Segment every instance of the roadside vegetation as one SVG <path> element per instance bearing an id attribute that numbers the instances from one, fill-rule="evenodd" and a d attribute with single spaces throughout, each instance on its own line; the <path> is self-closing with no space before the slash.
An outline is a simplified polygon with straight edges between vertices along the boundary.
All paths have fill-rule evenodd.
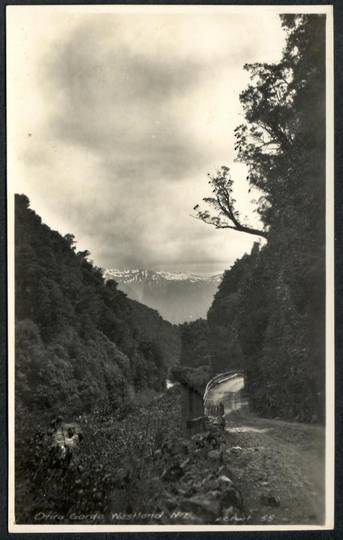
<path id="1" fill-rule="evenodd" d="M 182 361 L 191 365 L 209 359 L 215 371 L 244 368 L 251 407 L 260 414 L 308 422 L 324 422 L 325 390 L 325 15 L 281 15 L 281 22 L 286 34 L 286 44 L 280 64 L 259 63 L 245 66 L 250 75 L 250 83 L 240 96 L 245 118 L 244 122 L 235 129 L 237 160 L 247 166 L 247 182 L 255 197 L 259 226 L 245 223 L 239 212 L 239 203 L 234 198 L 235 181 L 228 166 L 224 166 L 208 178 L 212 194 L 204 200 L 207 210 L 195 205 L 196 217 L 218 229 L 236 230 L 236 234 L 251 234 L 258 240 L 249 255 L 245 255 L 226 271 L 205 321 L 197 321 L 181 327 Z"/>

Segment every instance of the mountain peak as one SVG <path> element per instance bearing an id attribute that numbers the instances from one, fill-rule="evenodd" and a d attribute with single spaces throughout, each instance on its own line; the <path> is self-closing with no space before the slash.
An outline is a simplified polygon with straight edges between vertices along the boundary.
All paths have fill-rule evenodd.
<path id="1" fill-rule="evenodd" d="M 105 279 L 112 279 L 127 283 L 151 280 L 156 281 L 162 280 L 171 281 L 207 282 L 218 283 L 222 280 L 222 274 L 214 274 L 208 273 L 200 274 L 180 272 L 156 271 L 148 269 L 127 269 L 123 270 L 115 269 L 106 269 L 104 272 Z"/>
<path id="2" fill-rule="evenodd" d="M 104 279 L 114 279 L 118 284 L 118 288 L 127 294 L 129 298 L 136 300 L 154 309 L 158 310 L 162 317 L 174 323 L 180 323 L 205 317 L 210 306 L 217 288 L 222 279 L 222 274 L 200 274 L 181 272 L 155 271 L 148 269 L 106 269 L 104 273 Z"/>

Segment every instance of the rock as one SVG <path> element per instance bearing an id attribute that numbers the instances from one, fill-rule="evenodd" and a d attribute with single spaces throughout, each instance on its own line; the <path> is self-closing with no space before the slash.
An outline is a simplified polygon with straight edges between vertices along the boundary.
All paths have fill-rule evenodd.
<path id="1" fill-rule="evenodd" d="M 277 507 L 279 507 L 281 503 L 280 501 L 280 497 L 272 494 L 262 494 L 260 498 L 262 504 L 266 506 Z"/>
<path id="2" fill-rule="evenodd" d="M 197 433 L 191 437 L 191 440 L 195 443 L 197 447 L 204 447 L 207 442 L 208 436 L 211 434 L 208 432 L 203 432 L 201 433 Z"/>
<path id="3" fill-rule="evenodd" d="M 220 450 L 210 450 L 207 455 L 209 459 L 214 460 L 220 460 L 221 456 L 222 455 Z"/>
<path id="4" fill-rule="evenodd" d="M 218 499 L 216 492 L 210 492 L 206 495 L 198 495 L 191 498 L 183 501 L 182 506 L 186 511 L 196 512 L 197 513 L 204 514 L 210 518 L 214 518 L 218 516 L 220 512 L 220 502 Z"/>
<path id="5" fill-rule="evenodd" d="M 275 515 L 273 514 L 266 514 L 261 517 L 261 521 L 264 523 L 270 523 L 274 521 L 275 517 Z"/>
<path id="6" fill-rule="evenodd" d="M 229 453 L 235 455 L 240 455 L 242 452 L 242 448 L 239 446 L 234 446 L 229 449 Z"/>
<path id="7" fill-rule="evenodd" d="M 189 419 L 186 423 L 187 429 L 188 429 L 190 433 L 194 433 L 197 434 L 202 432 L 206 430 L 207 424 L 207 417 L 203 416 L 198 417 Z"/>
<path id="8" fill-rule="evenodd" d="M 225 475 L 221 475 L 220 477 L 219 475 L 219 480 L 222 484 L 227 486 L 231 486 L 233 485 L 233 481 Z"/>
<path id="9" fill-rule="evenodd" d="M 244 507 L 242 498 L 241 494 L 237 488 L 236 488 L 232 485 L 228 485 L 228 486 L 225 490 L 222 495 L 222 499 L 221 500 L 223 509 L 228 508 L 231 506 L 233 506 L 244 512 Z"/>
<path id="10" fill-rule="evenodd" d="M 219 490 L 220 488 L 220 484 L 218 478 L 212 478 L 211 480 L 205 481 L 202 482 L 202 487 L 203 485 L 206 491 Z"/>
<path id="11" fill-rule="evenodd" d="M 220 441 L 217 436 L 213 433 L 209 433 L 206 439 L 207 444 L 209 444 L 214 449 L 218 448 L 220 444 Z"/>
<path id="12" fill-rule="evenodd" d="M 215 417 L 212 422 L 214 426 L 216 426 L 219 430 L 223 431 L 225 428 L 225 418 L 221 416 L 217 416 L 219 417 Z"/>
<path id="13" fill-rule="evenodd" d="M 223 511 L 223 520 L 226 521 L 230 521 L 236 514 L 236 512 L 234 506 L 229 506 L 228 508 Z"/>

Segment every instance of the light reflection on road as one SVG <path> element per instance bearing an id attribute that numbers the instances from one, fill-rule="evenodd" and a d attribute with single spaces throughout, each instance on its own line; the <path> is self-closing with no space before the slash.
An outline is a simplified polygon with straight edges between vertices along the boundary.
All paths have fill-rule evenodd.
<path id="1" fill-rule="evenodd" d="M 256 428 L 249 426 L 240 426 L 238 427 L 227 427 L 226 426 L 225 431 L 233 433 L 243 433 L 247 432 L 262 433 L 270 431 L 270 428 Z"/>
<path id="2" fill-rule="evenodd" d="M 248 406 L 248 400 L 242 391 L 244 388 L 244 377 L 240 375 L 237 375 L 218 384 L 208 391 L 205 407 L 209 415 L 215 413 L 216 408 L 222 403 L 224 406 L 224 410 L 225 414 L 229 414 L 231 412 Z"/>

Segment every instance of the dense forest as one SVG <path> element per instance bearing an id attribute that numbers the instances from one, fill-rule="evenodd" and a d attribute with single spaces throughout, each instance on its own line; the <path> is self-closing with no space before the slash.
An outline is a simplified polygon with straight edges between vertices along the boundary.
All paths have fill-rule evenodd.
<path id="1" fill-rule="evenodd" d="M 88 261 L 89 253 L 76 251 L 74 235 L 63 236 L 49 228 L 30 207 L 26 195 L 16 195 L 16 403 L 19 422 L 29 407 L 31 415 L 65 413 L 72 415 L 92 409 L 96 404 L 106 403 L 115 409 L 164 388 L 168 368 L 178 362 L 182 338 L 181 363 L 189 366 L 210 365 L 213 373 L 232 368 L 244 368 L 251 407 L 260 414 L 309 421 L 322 420 L 324 414 L 325 360 L 325 15 L 282 15 L 281 23 L 286 34 L 286 44 L 279 64 L 261 63 L 243 66 L 250 74 L 250 83 L 240 96 L 245 119 L 235 130 L 237 160 L 247 165 L 247 182 L 259 195 L 257 206 L 259 226 L 243 224 L 233 196 L 234 179 L 225 165 L 208 179 L 213 196 L 203 199 L 215 212 L 195 207 L 197 217 L 209 225 L 259 237 L 251 252 L 235 262 L 225 273 L 207 317 L 176 327 L 162 319 L 157 312 L 127 298 L 112 280 L 104 281 L 101 270 Z"/>
<path id="2" fill-rule="evenodd" d="M 164 389 L 168 369 L 179 357 L 179 340 L 177 328 L 162 319 L 157 312 L 129 299 L 117 289 L 117 284 L 112 280 L 104 281 L 102 271 L 87 260 L 89 252 L 76 252 L 74 236 L 70 235 L 62 236 L 42 223 L 41 219 L 29 206 L 29 199 L 24 195 L 16 195 L 16 204 L 16 388 L 17 428 L 28 421 L 28 410 L 32 419 L 61 414 L 71 418 L 78 414 L 89 412 L 97 407 L 110 407 L 114 410 L 129 407 L 130 403 L 143 401 Z"/>
<path id="3" fill-rule="evenodd" d="M 245 122 L 236 128 L 237 160 L 247 165 L 249 186 L 260 193 L 257 205 L 260 229 L 242 223 L 233 196 L 233 180 L 226 165 L 209 178 L 213 196 L 204 199 L 216 213 L 195 207 L 198 218 L 217 228 L 226 228 L 258 236 L 263 240 L 255 244 L 250 254 L 245 255 L 226 272 L 206 319 L 181 326 L 182 362 L 189 365 L 211 363 L 214 372 L 232 368 L 244 368 L 251 407 L 260 414 L 304 421 L 322 421 L 324 417 L 325 361 L 325 15 L 283 15 L 280 19 L 287 38 L 280 64 L 245 65 L 251 77 L 249 86 L 240 96 L 245 116 Z"/>
<path id="4" fill-rule="evenodd" d="M 234 180 L 227 165 L 208 177 L 212 196 L 204 198 L 207 210 L 195 205 L 196 218 L 217 229 L 229 229 L 232 235 L 249 234 L 256 239 L 251 251 L 240 258 L 224 274 L 206 318 L 176 326 L 166 321 L 156 311 L 129 298 L 89 260 L 90 252 L 77 250 L 73 234 L 62 235 L 43 223 L 24 194 L 15 196 L 15 368 L 16 523 L 38 523 L 37 516 L 44 516 L 44 523 L 67 523 L 77 515 L 80 523 L 128 523 L 137 512 L 161 512 L 162 522 L 153 517 L 151 523 L 174 523 L 171 512 L 186 512 L 184 524 L 253 524 L 238 486 L 245 473 L 244 498 L 254 495 L 260 505 L 274 508 L 261 509 L 260 524 L 270 523 L 276 517 L 268 512 L 288 512 L 289 503 L 309 509 L 304 520 L 319 520 L 306 498 L 321 496 L 303 476 L 307 447 L 314 446 L 313 431 L 323 431 L 320 426 L 297 426 L 293 432 L 283 421 L 275 437 L 252 435 L 259 429 L 238 430 L 234 420 L 242 414 L 203 418 L 203 389 L 212 375 L 231 369 L 244 370 L 250 409 L 258 415 L 247 415 L 252 425 L 278 424 L 262 417 L 270 417 L 309 423 L 325 422 L 325 15 L 282 15 L 280 20 L 287 39 L 279 64 L 260 63 L 244 66 L 250 74 L 250 83 L 240 96 L 245 121 L 236 128 L 236 160 L 246 165 L 248 186 L 257 195 L 255 223 L 243 222 L 234 197 Z M 301 438 L 301 444 L 291 450 L 289 438 Z M 316 450 L 311 467 L 323 467 Z M 112 513 L 125 512 L 128 516 L 123 522 Z M 179 383 L 166 390 L 167 377 Z M 285 446 L 280 432 L 286 430 Z"/>

